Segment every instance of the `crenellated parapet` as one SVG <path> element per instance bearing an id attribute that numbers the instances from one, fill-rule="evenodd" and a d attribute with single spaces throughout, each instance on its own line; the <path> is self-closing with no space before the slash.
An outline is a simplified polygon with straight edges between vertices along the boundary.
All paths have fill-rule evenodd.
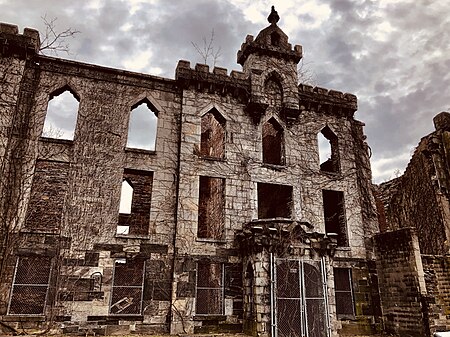
<path id="1" fill-rule="evenodd" d="M 194 70 L 190 66 L 190 61 L 180 60 L 177 65 L 175 78 L 184 89 L 203 91 L 209 93 L 215 93 L 221 95 L 230 95 L 240 99 L 245 103 L 247 101 L 250 93 L 250 83 L 248 77 L 242 72 L 233 70 L 228 76 L 226 68 L 214 67 L 211 73 L 208 65 L 196 63 Z"/>
<path id="2" fill-rule="evenodd" d="M 36 55 L 39 51 L 40 45 L 40 40 L 39 33 L 37 30 L 29 28 L 25 28 L 23 34 L 19 34 L 18 26 L 10 24 L 4 23 L 0 23 L 0 55 L 5 57 L 14 56 L 19 58 L 24 59 L 28 57 Z"/>
<path id="3" fill-rule="evenodd" d="M 297 63 L 302 59 L 302 45 L 295 45 L 293 49 L 291 44 L 287 42 L 287 36 L 276 26 L 270 26 L 263 30 L 262 30 L 256 39 L 254 39 L 253 35 L 247 35 L 246 40 L 241 46 L 241 48 L 238 52 L 237 57 L 237 62 L 243 66 L 249 56 L 253 54 L 260 55 L 265 55 L 273 57 L 277 59 L 282 59 Z M 273 41 L 273 40 L 276 33 L 278 37 L 278 41 Z"/>
<path id="4" fill-rule="evenodd" d="M 340 116 L 345 116 L 352 117 L 358 108 L 357 103 L 357 98 L 354 94 L 340 92 L 340 91 L 331 90 L 319 87 L 314 87 L 303 84 L 299 84 L 298 89 L 300 106 L 300 110 L 324 111 L 323 112 Z"/>

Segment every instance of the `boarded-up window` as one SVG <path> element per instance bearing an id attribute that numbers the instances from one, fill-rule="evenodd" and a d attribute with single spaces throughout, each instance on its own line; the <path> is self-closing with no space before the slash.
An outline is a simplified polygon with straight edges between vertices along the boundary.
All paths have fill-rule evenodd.
<path id="1" fill-rule="evenodd" d="M 145 262 L 141 259 L 117 259 L 115 262 L 110 311 L 111 314 L 129 315 L 137 315 L 141 314 L 142 308 L 142 302 L 144 278 L 144 268 Z"/>
<path id="2" fill-rule="evenodd" d="M 328 172 L 337 173 L 340 171 L 340 167 L 338 145 L 338 138 L 328 126 L 325 126 L 318 135 L 318 144 L 320 164 L 320 170 L 324 172 Z"/>
<path id="3" fill-rule="evenodd" d="M 219 263 L 202 262 L 198 262 L 197 267 L 197 276 L 196 299 L 196 314 L 203 315 L 219 315 L 223 314 L 224 300 L 223 301 L 224 295 L 223 281 L 224 277 L 223 272 L 223 265 Z"/>
<path id="4" fill-rule="evenodd" d="M 291 218 L 292 208 L 292 186 L 273 184 L 262 183 L 258 183 L 258 219 L 285 218 Z"/>
<path id="5" fill-rule="evenodd" d="M 220 159 L 224 158 L 225 150 L 225 120 L 216 109 L 214 109 L 204 115 L 201 120 L 201 155 L 205 157 Z"/>
<path id="6" fill-rule="evenodd" d="M 119 222 L 117 230 L 117 234 L 144 235 L 148 235 L 149 229 L 151 204 L 151 200 L 153 176 L 153 172 L 132 170 L 126 169 L 124 172 L 121 191 L 121 198 L 120 202 L 121 206 L 119 212 Z"/>
<path id="7" fill-rule="evenodd" d="M 198 237 L 201 238 L 222 239 L 224 226 L 224 201 L 225 179 L 221 178 L 216 178 L 201 176 L 199 183 L 199 200 L 198 223 Z"/>
<path id="8" fill-rule="evenodd" d="M 34 230 L 57 231 L 60 227 L 62 217 L 65 198 L 67 192 L 69 165 L 68 163 L 44 161 L 37 161 L 34 174 L 31 193 L 26 219 L 26 227 Z"/>
<path id="9" fill-rule="evenodd" d="M 41 315 L 44 313 L 44 309 L 47 297 L 51 267 L 51 257 L 19 257 L 16 266 L 8 314 L 13 315 Z"/>
<path id="10" fill-rule="evenodd" d="M 273 118 L 271 118 L 263 125 L 262 130 L 263 161 L 265 163 L 277 165 L 284 165 L 284 142 L 283 129 L 279 123 Z"/>
<path id="11" fill-rule="evenodd" d="M 351 317 L 355 316 L 354 305 L 353 289 L 352 284 L 351 269 L 347 268 L 334 268 L 334 283 L 335 287 L 336 307 L 336 312 L 339 317 Z"/>
<path id="12" fill-rule="evenodd" d="M 80 99 L 76 93 L 68 86 L 64 86 L 64 87 L 55 91 L 49 95 L 49 100 L 42 136 L 50 138 L 59 139 L 73 140 L 76 126 L 79 104 Z"/>
<path id="13" fill-rule="evenodd" d="M 344 196 L 343 192 L 339 191 L 327 190 L 322 190 L 323 198 L 323 203 L 325 223 L 325 229 L 327 234 L 337 234 L 337 242 L 338 246 L 348 246 L 348 240 L 346 224 L 345 207 L 344 200 Z"/>

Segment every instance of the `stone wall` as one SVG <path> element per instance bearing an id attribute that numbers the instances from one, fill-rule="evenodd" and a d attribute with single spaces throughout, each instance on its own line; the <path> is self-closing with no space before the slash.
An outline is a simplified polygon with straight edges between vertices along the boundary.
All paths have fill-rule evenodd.
<path id="1" fill-rule="evenodd" d="M 449 320 L 450 314 L 450 256 L 438 256 L 422 255 L 422 259 L 423 263 L 427 293 L 427 312 L 430 331 L 433 333 L 437 331 L 446 331 L 450 330 L 450 324 Z"/>
<path id="2" fill-rule="evenodd" d="M 384 326 L 387 332 L 408 336 L 424 336 L 428 335 L 422 302 L 422 298 L 426 293 L 425 282 L 419 246 L 417 237 L 413 229 L 405 228 L 396 231 L 388 232 L 376 235 L 375 240 L 376 262 L 377 266 L 382 309 L 383 314 Z"/>
<path id="3" fill-rule="evenodd" d="M 450 237 L 450 197 L 449 193 L 450 189 L 450 153 L 448 140 L 450 133 L 450 113 L 442 112 L 434 118 L 436 131 L 421 139 L 403 175 L 393 180 L 380 185 L 380 192 L 386 215 L 387 227 L 392 230 L 404 227 L 414 227 L 418 234 L 421 251 L 425 254 L 447 254 L 449 250 L 448 241 Z"/>
<path id="4" fill-rule="evenodd" d="M 246 330 L 254 335 L 269 337 L 272 330 L 270 256 L 318 260 L 325 256 L 327 274 L 331 272 L 333 265 L 355 269 L 356 316 L 377 316 L 369 307 L 375 306 L 373 269 L 362 262 L 371 255 L 367 237 L 377 230 L 370 184 L 370 166 L 362 123 L 353 118 L 358 105 L 355 95 L 298 84 L 297 64 L 303 54 L 300 46 L 291 47 L 286 36 L 274 23 L 254 39 L 248 36 L 238 56 L 244 72 L 232 71 L 217 67 L 210 72 L 208 66 L 179 61 L 175 80 L 166 79 L 36 55 L 36 42 L 27 31 L 22 36 L 9 26 L 5 28 L 18 46 L 0 55 L 9 97 L 2 101 L 1 161 L 10 161 L 1 174 L 13 178 L 8 186 L 12 208 L 2 199 L 1 211 L 14 220 L 15 228 L 6 228 L 12 239 L 2 245 L 11 249 L 2 268 L 0 315 L 18 326 L 21 319 L 33 325 L 25 316 L 15 321 L 6 315 L 15 260 L 19 256 L 39 255 L 52 257 L 53 283 L 49 285 L 49 298 L 39 322 L 58 323 L 64 332 L 110 334 L 165 332 L 184 333 Z M 41 137 L 49 100 L 67 89 L 80 100 L 73 141 Z M 151 106 L 158 118 L 156 148 L 152 151 L 126 147 L 131 109 L 143 102 Z M 343 206 L 339 229 L 348 239 L 336 249 L 335 233 L 326 233 L 323 190 L 339 192 Z M 334 170 L 321 170 L 317 135 L 324 131 L 333 142 Z M 121 185 L 124 178 L 135 189 L 130 214 L 119 214 Z M 264 125 L 270 125 L 276 130 L 276 160 L 264 157 Z M 262 229 L 265 235 L 253 237 L 266 248 L 242 249 L 235 238 L 243 232 L 255 233 Z M 218 197 L 207 200 L 201 196 L 201 180 L 209 179 L 221 184 L 207 192 Z M 275 219 L 260 219 L 262 196 L 267 204 L 275 205 L 283 212 L 270 212 Z M 335 336 L 339 324 L 335 316 L 332 277 L 329 286 L 331 324 Z M 202 226 L 220 226 L 213 236 L 198 229 Z M 244 282 L 242 275 L 252 269 L 253 281 Z M 201 125 L 213 133 L 208 145 Z M 274 186 L 282 186 L 283 198 L 276 198 Z M 198 295 L 208 287 L 216 296 Z M 205 215 L 198 212 L 212 212 L 223 206 L 221 213 Z M 44 209 L 54 200 L 54 209 L 47 213 Z M 129 227 L 129 232 L 118 232 L 118 226 Z"/>

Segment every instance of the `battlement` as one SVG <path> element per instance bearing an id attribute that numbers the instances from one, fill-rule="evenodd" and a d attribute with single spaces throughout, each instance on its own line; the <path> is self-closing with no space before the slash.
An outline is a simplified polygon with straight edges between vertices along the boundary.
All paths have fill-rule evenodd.
<path id="1" fill-rule="evenodd" d="M 323 109 L 323 106 L 329 106 L 333 110 L 338 110 L 352 115 L 357 109 L 357 97 L 353 94 L 340 92 L 335 90 L 318 87 L 314 87 L 309 85 L 303 84 L 298 85 L 299 94 L 299 98 L 301 105 L 304 105 L 306 109 L 313 108 L 315 104 L 317 110 L 319 109 L 318 105 L 322 106 L 323 110 L 327 111 L 327 109 Z M 311 107 L 311 103 L 313 104 Z"/>
<path id="2" fill-rule="evenodd" d="M 36 54 L 39 52 L 40 44 L 40 40 L 39 33 L 37 30 L 29 28 L 25 28 L 23 34 L 19 34 L 18 26 L 6 23 L 0 23 L 0 54 L 3 56 L 15 56 L 21 58 L 25 58 Z"/>
<path id="3" fill-rule="evenodd" d="M 256 39 L 251 35 L 247 35 L 245 42 L 241 44 L 241 48 L 238 52 L 237 57 L 237 62 L 243 66 L 249 55 L 254 53 L 261 55 L 267 55 L 275 57 L 275 58 L 284 59 L 297 63 L 302 59 L 302 45 L 295 45 L 293 49 L 291 44 L 287 42 L 287 38 L 280 41 L 276 45 L 269 43 L 270 37 L 270 32 L 265 32 L 264 29 Z"/>
<path id="4" fill-rule="evenodd" d="M 210 92 L 215 92 L 223 95 L 230 94 L 234 96 L 242 96 L 247 97 L 249 92 L 250 84 L 248 77 L 243 72 L 234 70 L 228 76 L 228 71 L 226 68 L 218 67 L 214 67 L 211 73 L 209 66 L 205 64 L 196 64 L 194 69 L 191 68 L 189 61 L 183 60 L 179 60 L 176 70 L 175 79 L 185 88 L 194 88 L 197 90 L 204 90 Z"/>

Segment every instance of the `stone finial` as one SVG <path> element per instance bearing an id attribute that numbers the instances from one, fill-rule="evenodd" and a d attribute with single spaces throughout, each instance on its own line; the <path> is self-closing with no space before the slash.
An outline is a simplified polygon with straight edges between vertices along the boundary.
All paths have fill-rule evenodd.
<path id="1" fill-rule="evenodd" d="M 271 8 L 271 12 L 267 19 L 269 23 L 273 24 L 274 26 L 278 22 L 280 18 L 277 12 L 274 7 L 273 5 Z"/>

